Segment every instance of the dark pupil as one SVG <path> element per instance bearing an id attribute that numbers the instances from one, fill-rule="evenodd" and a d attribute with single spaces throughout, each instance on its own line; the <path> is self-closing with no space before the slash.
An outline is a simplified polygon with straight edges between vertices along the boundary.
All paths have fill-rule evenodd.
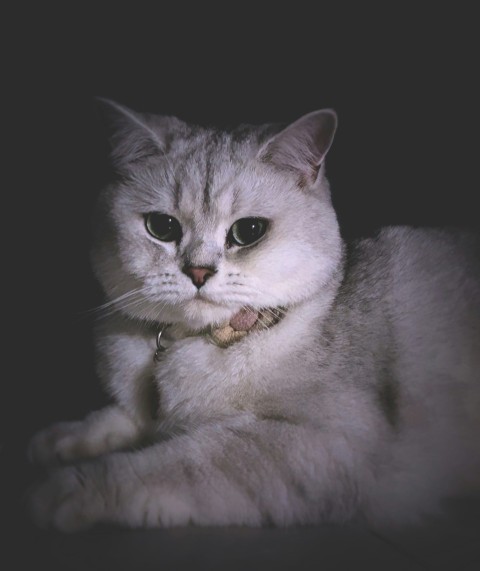
<path id="1" fill-rule="evenodd" d="M 155 213 L 151 213 L 146 216 L 146 226 L 149 233 L 159 240 L 166 241 L 171 241 L 178 240 L 181 236 L 181 230 L 179 222 L 174 218 L 166 214 Z"/>
<path id="2" fill-rule="evenodd" d="M 251 244 L 258 240 L 265 232 L 266 224 L 264 220 L 257 218 L 246 218 L 238 220 L 232 227 L 230 234 L 231 243 L 232 242 L 238 245 L 246 245 Z"/>

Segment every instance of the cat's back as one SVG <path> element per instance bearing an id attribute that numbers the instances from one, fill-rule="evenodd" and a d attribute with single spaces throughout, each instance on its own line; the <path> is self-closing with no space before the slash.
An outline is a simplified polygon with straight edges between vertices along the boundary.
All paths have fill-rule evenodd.
<path id="1" fill-rule="evenodd" d="M 398 375 L 405 383 L 421 389 L 443 381 L 447 385 L 453 381 L 480 386 L 480 256 L 480 235 L 473 231 L 454 229 L 389 227 L 380 231 L 375 238 L 358 241 L 353 248 L 353 273 L 359 284 L 360 298 L 368 300 L 371 315 L 370 326 L 380 331 L 376 340 L 388 346 Z"/>
<path id="2" fill-rule="evenodd" d="M 349 246 L 347 258 L 346 287 L 361 298 L 370 298 L 377 304 L 387 300 L 391 311 L 406 312 L 414 309 L 418 310 L 443 307 L 442 314 L 457 314 L 471 304 L 480 304 L 480 234 L 470 230 L 450 228 L 444 229 L 394 226 L 383 228 L 374 237 L 358 240 Z"/>
<path id="3" fill-rule="evenodd" d="M 478 458 L 478 433 L 480 425 L 480 236 L 474 232 L 451 229 L 421 229 L 402 227 L 383 228 L 375 237 L 357 241 L 348 250 L 345 282 L 340 293 L 339 304 L 348 308 L 342 312 L 346 316 L 343 329 L 349 331 L 348 362 L 358 353 L 356 361 L 349 369 L 350 375 L 370 388 L 376 387 L 378 394 L 382 394 L 382 387 L 389 386 L 389 408 L 395 410 L 397 436 L 403 444 L 398 450 L 407 464 L 413 462 L 422 463 L 427 449 L 446 464 L 429 471 L 429 479 L 435 474 Z"/>
<path id="4" fill-rule="evenodd" d="M 451 228 L 442 229 L 427 228 L 390 227 L 380 232 L 378 240 L 383 248 L 389 251 L 387 270 L 389 305 L 400 316 L 417 315 L 416 323 L 423 317 L 431 324 L 434 319 L 438 324 L 444 321 L 450 327 L 455 325 L 468 329 L 475 324 L 480 328 L 480 234 L 468 230 Z"/>
<path id="5" fill-rule="evenodd" d="M 480 378 L 475 371 L 480 370 L 480 235 L 472 231 L 455 229 L 415 228 L 398 226 L 384 228 L 374 237 L 358 240 L 347 249 L 346 274 L 339 298 L 339 305 L 344 307 L 345 322 L 349 328 L 355 331 L 356 344 L 361 344 L 365 352 L 377 347 L 393 356 L 398 370 L 408 371 L 411 377 L 426 379 L 433 376 L 472 378 L 476 375 L 480 386 Z"/>

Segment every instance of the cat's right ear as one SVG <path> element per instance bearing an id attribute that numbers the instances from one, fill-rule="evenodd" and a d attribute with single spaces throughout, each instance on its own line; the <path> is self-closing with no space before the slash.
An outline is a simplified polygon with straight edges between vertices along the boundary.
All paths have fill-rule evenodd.
<path id="1" fill-rule="evenodd" d="M 260 151 L 259 156 L 260 160 L 271 164 L 280 169 L 294 173 L 298 178 L 299 186 L 304 187 L 313 184 L 317 178 L 320 168 L 333 141 L 337 126 L 337 114 L 331 109 L 324 109 L 307 114 L 288 126 L 269 140 Z"/>
<path id="2" fill-rule="evenodd" d="M 101 97 L 95 97 L 95 101 L 111 147 L 111 157 L 112 165 L 116 168 L 121 168 L 148 156 L 164 154 L 165 149 L 165 140 L 158 122 L 154 125 L 148 115 L 136 112 L 112 100 Z"/>

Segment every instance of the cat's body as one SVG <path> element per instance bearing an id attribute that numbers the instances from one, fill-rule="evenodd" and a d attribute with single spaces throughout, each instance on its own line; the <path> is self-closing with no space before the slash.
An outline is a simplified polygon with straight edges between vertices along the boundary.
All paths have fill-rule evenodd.
<path id="1" fill-rule="evenodd" d="M 341 240 L 322 164 L 335 130 L 335 116 L 329 111 L 310 114 L 275 136 L 270 128 L 242 129 L 228 135 L 186 126 L 177 120 L 143 117 L 115 105 L 122 123 L 114 140 L 114 159 L 122 177 L 105 191 L 100 205 L 93 264 L 113 309 L 98 325 L 99 373 L 116 404 L 80 422 L 61 424 L 39 434 L 32 443 L 31 455 L 40 461 L 101 457 L 57 470 L 32 496 L 31 507 L 37 521 L 72 530 L 100 521 L 135 526 L 198 524 L 288 524 L 365 519 L 373 525 L 416 521 L 421 514 L 435 511 L 444 496 L 469 491 L 480 484 L 480 250 L 479 237 L 454 231 L 387 228 L 374 237 L 346 247 Z M 253 318 L 257 323 L 223 345 L 215 335 L 224 322 Z M 161 350 L 157 351 L 156 338 L 162 327 Z M 124 447 L 130 451 L 104 454 Z"/>

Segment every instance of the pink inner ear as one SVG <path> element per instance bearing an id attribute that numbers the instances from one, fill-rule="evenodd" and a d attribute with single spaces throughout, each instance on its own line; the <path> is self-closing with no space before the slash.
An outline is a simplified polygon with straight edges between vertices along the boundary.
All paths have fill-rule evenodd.
<path id="1" fill-rule="evenodd" d="M 234 330 L 239 331 L 247 331 L 251 329 L 256 322 L 258 318 L 258 313 L 248 308 L 241 310 L 230 319 L 230 325 Z"/>
<path id="2" fill-rule="evenodd" d="M 335 112 L 331 110 L 321 110 L 304 116 L 275 136 L 266 147 L 263 153 L 263 160 L 270 162 L 278 167 L 298 173 L 300 181 L 305 185 L 308 181 L 312 182 L 316 177 L 320 166 L 331 145 L 336 129 L 337 121 Z"/>

